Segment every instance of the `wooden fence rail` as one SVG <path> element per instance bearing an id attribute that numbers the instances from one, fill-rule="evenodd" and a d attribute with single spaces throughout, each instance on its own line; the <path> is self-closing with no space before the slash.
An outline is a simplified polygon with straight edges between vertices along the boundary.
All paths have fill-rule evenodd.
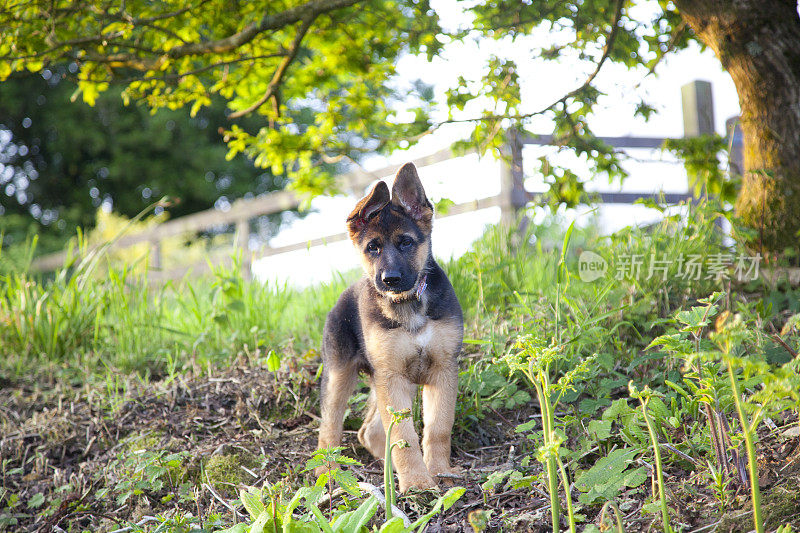
<path id="1" fill-rule="evenodd" d="M 210 262 L 230 261 L 230 253 L 215 256 L 194 264 L 167 270 L 162 268 L 161 241 L 171 237 L 194 234 L 223 226 L 236 226 L 237 245 L 243 250 L 243 268 L 248 276 L 252 260 L 345 240 L 348 235 L 343 232 L 277 247 L 264 246 L 256 255 L 249 250 L 250 219 L 300 207 L 302 199 L 289 191 L 279 191 L 251 199 L 236 200 L 228 210 L 211 209 L 171 220 L 149 229 L 122 237 L 115 242 L 111 249 L 123 249 L 137 244 L 148 243 L 151 249 L 150 264 L 152 268 L 150 279 L 157 282 L 180 278 L 191 272 L 197 274 L 207 271 Z M 522 137 L 512 135 L 504 151 L 501 174 L 501 193 L 496 196 L 478 199 L 451 206 L 437 217 L 452 216 L 497 206 L 501 208 L 502 218 L 507 221 L 515 217 L 517 211 L 535 199 L 535 195 L 525 189 L 522 152 L 523 145 L 553 145 L 553 135 L 534 135 Z M 710 83 L 696 80 L 682 89 L 685 132 L 687 136 L 713 133 L 713 111 Z M 356 170 L 340 176 L 337 181 L 340 188 L 360 195 L 367 186 L 376 180 L 396 173 L 401 165 L 394 165 L 372 172 Z M 659 137 L 598 137 L 604 142 L 616 148 L 634 148 L 654 149 L 662 147 L 667 139 Z M 38 257 L 32 262 L 31 269 L 38 272 L 52 271 L 61 268 L 71 250 Z M 653 198 L 653 193 L 599 192 L 598 197 L 605 203 L 629 204 L 641 198 Z M 412 161 L 419 168 L 457 157 L 449 148 Z M 731 129 L 737 125 L 732 121 L 728 134 L 733 136 L 734 146 L 732 157 L 735 165 L 740 153 L 741 135 Z M 661 196 L 666 203 L 675 203 L 689 197 L 689 193 L 668 193 Z"/>

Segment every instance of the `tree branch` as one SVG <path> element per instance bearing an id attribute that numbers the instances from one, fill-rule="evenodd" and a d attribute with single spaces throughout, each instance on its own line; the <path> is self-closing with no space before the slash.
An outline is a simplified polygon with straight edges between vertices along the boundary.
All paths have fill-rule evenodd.
<path id="1" fill-rule="evenodd" d="M 644 80 L 646 78 L 654 73 L 657 67 L 666 56 L 669 53 L 673 51 L 677 43 L 689 29 L 688 24 L 683 20 L 675 29 L 672 33 L 665 49 L 658 54 L 654 62 L 648 69 L 648 71 L 640 82 L 634 88 L 639 88 Z"/>
<path id="2" fill-rule="evenodd" d="M 433 129 L 449 123 L 479 122 L 505 119 L 520 120 L 543 114 L 561 104 L 565 104 L 567 100 L 577 95 L 589 87 L 600 71 L 603 65 L 609 56 L 617 35 L 623 7 L 625 0 L 617 0 L 616 9 L 613 24 L 603 49 L 603 53 L 594 70 L 587 78 L 582 85 L 571 91 L 552 103 L 537 111 L 529 113 L 512 115 L 504 114 L 497 114 L 485 115 L 481 117 L 465 119 L 451 119 L 443 121 L 435 125 Z"/>
<path id="3" fill-rule="evenodd" d="M 286 56 L 286 51 L 271 54 L 267 54 L 252 56 L 244 56 L 229 60 L 221 61 L 192 70 L 173 74 L 166 74 L 157 76 L 131 77 L 119 80 L 126 83 L 136 81 L 148 81 L 157 80 L 161 81 L 178 80 L 188 76 L 194 75 L 220 67 L 239 63 L 256 61 L 263 59 L 272 59 Z"/>
<path id="4" fill-rule="evenodd" d="M 232 119 L 239 118 L 252 112 L 260 107 L 275 95 L 276 91 L 280 85 L 289 66 L 295 58 L 300 48 L 301 42 L 313 23 L 317 15 L 313 14 L 308 19 L 303 21 L 302 25 L 298 30 L 287 55 L 276 69 L 270 82 L 263 96 L 247 108 L 230 114 L 227 118 Z"/>
<path id="5" fill-rule="evenodd" d="M 604 63 L 609 56 L 617 35 L 619 28 L 619 24 L 621 17 L 624 0 L 617 0 L 616 9 L 612 27 L 609 35 L 604 46 L 603 53 L 594 71 L 587 79 L 582 86 L 573 92 L 576 94 L 589 86 L 594 79 L 599 73 Z"/>
<path id="6" fill-rule="evenodd" d="M 191 55 L 199 55 L 211 52 L 216 53 L 224 53 L 235 49 L 251 41 L 259 34 L 269 30 L 279 29 L 304 20 L 313 19 L 322 14 L 355 4 L 364 0 L 310 0 L 309 2 L 274 15 L 265 16 L 259 24 L 250 24 L 240 32 L 219 40 L 202 42 L 179 46 L 169 50 L 165 53 L 169 58 L 173 59 Z"/>
<path id="7" fill-rule="evenodd" d="M 115 64 L 115 66 L 132 68 L 141 71 L 158 69 L 165 61 L 195 55 L 230 52 L 250 42 L 263 32 L 280 29 L 305 20 L 313 20 L 320 15 L 359 3 L 364 0 L 310 0 L 304 4 L 288 9 L 279 13 L 264 16 L 259 23 L 250 24 L 241 31 L 221 39 L 184 44 L 165 51 L 157 52 L 158 58 L 146 58 L 128 53 L 113 54 L 113 59 L 102 59 L 100 54 L 92 53 L 88 50 L 84 50 L 89 60 Z M 82 37 L 62 42 L 53 42 L 47 50 L 24 56 L 2 56 L 0 60 L 34 59 L 48 55 L 62 48 L 70 48 L 77 45 L 103 43 L 121 36 L 122 32 L 116 32 L 111 34 L 100 34 Z M 184 10 L 174 12 L 169 16 L 177 16 L 185 11 Z M 152 19 L 141 19 L 145 23 L 150 23 Z"/>

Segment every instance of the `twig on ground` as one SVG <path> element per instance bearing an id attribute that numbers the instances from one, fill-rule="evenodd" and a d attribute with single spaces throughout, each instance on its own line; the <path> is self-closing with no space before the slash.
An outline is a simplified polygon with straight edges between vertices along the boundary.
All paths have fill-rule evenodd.
<path id="1" fill-rule="evenodd" d="M 213 489 L 209 483 L 203 483 L 202 487 L 208 490 L 211 495 L 224 506 L 228 509 L 233 513 L 236 520 L 238 521 L 240 514 L 235 508 Z"/>
<path id="2" fill-rule="evenodd" d="M 699 461 L 685 453 L 679 450 L 670 444 L 666 443 L 662 443 L 661 447 L 665 448 L 673 453 L 686 460 L 697 466 L 704 466 Z"/>

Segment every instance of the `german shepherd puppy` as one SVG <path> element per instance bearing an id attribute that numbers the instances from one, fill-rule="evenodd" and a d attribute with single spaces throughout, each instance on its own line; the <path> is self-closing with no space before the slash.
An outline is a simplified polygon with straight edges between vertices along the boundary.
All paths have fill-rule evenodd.
<path id="1" fill-rule="evenodd" d="M 393 459 L 402 493 L 412 487 L 423 489 L 435 487 L 435 475 L 452 473 L 450 465 L 451 436 L 457 392 L 458 369 L 457 358 L 462 347 L 463 329 L 462 311 L 451 283 L 431 254 L 433 207 L 427 198 L 414 165 L 408 163 L 397 172 L 391 194 L 385 182 L 378 182 L 366 196 L 358 202 L 346 221 L 350 238 L 360 253 L 365 276 L 345 290 L 328 316 L 324 327 L 322 353 L 323 360 L 321 421 L 318 448 L 338 446 L 342 438 L 344 412 L 362 371 L 369 376 L 371 390 L 364 422 L 358 433 L 359 440 L 375 457 L 383 459 L 385 451 L 385 433 L 391 420 L 387 407 L 399 409 L 411 408 L 420 384 L 422 388 L 424 432 L 421 446 L 411 418 L 396 424 L 391 435 L 392 443 L 403 438 L 410 447 L 394 449 Z"/>

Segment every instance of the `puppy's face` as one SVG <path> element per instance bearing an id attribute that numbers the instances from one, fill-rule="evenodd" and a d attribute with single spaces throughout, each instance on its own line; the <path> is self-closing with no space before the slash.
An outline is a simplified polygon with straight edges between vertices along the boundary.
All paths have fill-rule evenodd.
<path id="1" fill-rule="evenodd" d="M 347 225 L 352 242 L 360 252 L 365 273 L 379 292 L 396 301 L 410 298 L 415 292 L 425 269 L 430 252 L 430 235 L 433 209 L 425 194 L 413 164 L 407 164 L 397 173 L 390 197 L 388 188 L 384 182 L 379 182 L 366 197 L 361 200 L 348 218 Z"/>

